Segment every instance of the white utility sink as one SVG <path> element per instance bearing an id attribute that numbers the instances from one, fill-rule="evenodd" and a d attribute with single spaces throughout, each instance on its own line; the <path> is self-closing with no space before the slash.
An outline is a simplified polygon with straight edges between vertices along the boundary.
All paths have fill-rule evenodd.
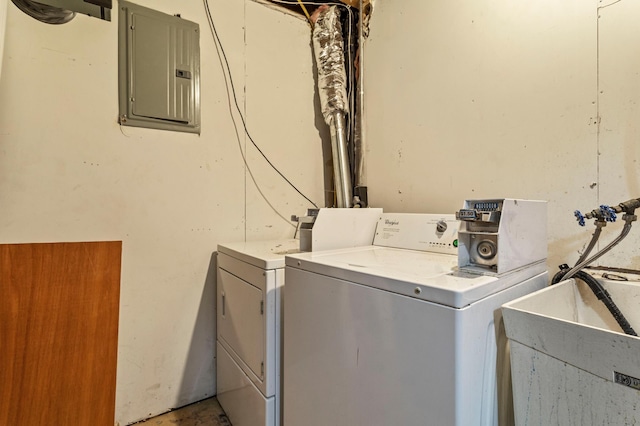
<path id="1" fill-rule="evenodd" d="M 640 424 L 640 338 L 625 335 L 605 306 L 594 295 L 585 283 L 570 279 L 508 303 L 502 309 L 506 331 L 511 347 L 511 362 L 516 425 L 621 425 Z M 640 333 L 640 283 L 636 281 L 622 281 L 600 280 L 636 332 Z"/>

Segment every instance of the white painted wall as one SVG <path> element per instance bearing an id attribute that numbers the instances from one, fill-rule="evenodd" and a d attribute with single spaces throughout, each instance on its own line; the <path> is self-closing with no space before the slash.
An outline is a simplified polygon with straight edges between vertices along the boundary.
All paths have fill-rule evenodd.
<path id="1" fill-rule="evenodd" d="M 8 6 L 8 0 L 0 0 L 0 77 L 1 79 L 2 63 L 3 54 L 6 22 L 6 18 Z"/>
<path id="2" fill-rule="evenodd" d="M 316 115 L 316 111 L 320 111 L 319 99 L 316 93 L 310 28 L 306 21 L 281 13 L 275 12 L 261 4 L 248 1 L 246 7 L 247 30 L 246 35 L 246 107 L 252 138 L 259 143 L 263 151 L 285 176 L 296 185 L 300 184 L 299 189 L 320 207 L 324 207 L 322 136 L 328 132 L 321 114 Z M 273 210 L 264 208 L 264 201 L 254 185 L 247 183 L 247 198 L 246 211 L 248 235 L 259 234 L 275 239 L 290 238 L 295 229 L 290 219 L 291 214 L 313 207 L 289 186 L 282 184 L 282 180 L 251 145 L 247 137 L 248 156 L 252 170 L 256 176 L 268 177 L 260 188 L 278 208 L 278 214 Z"/>
<path id="3" fill-rule="evenodd" d="M 119 126 L 117 122 L 117 9 L 110 23 L 80 15 L 68 24 L 56 26 L 39 23 L 9 4 L 4 61 L 0 91 L 0 237 L 2 243 L 57 241 L 123 240 L 123 249 L 116 420 L 123 425 L 214 394 L 215 278 L 209 262 L 219 242 L 293 236 L 294 228 L 276 216 L 249 180 L 238 147 L 248 150 L 249 163 L 267 198 L 282 215 L 303 214 L 310 205 L 286 185 L 259 160 L 241 132 L 234 131 L 220 60 L 208 27 L 202 0 L 141 0 L 137 3 L 199 23 L 201 32 L 202 136 Z M 309 26 L 303 21 L 246 0 L 209 0 L 212 14 L 229 59 L 239 100 L 254 139 L 296 185 L 318 203 L 323 199 L 321 142 L 316 125 Z"/>
<path id="4" fill-rule="evenodd" d="M 640 178 L 638 172 L 640 117 L 640 31 L 636 25 L 640 15 L 640 3 L 627 0 L 587 1 L 461 0 L 377 0 L 375 6 L 365 58 L 367 131 L 369 148 L 368 181 L 371 203 L 388 211 L 456 211 L 467 198 L 509 197 L 549 200 L 549 266 L 554 273 L 559 263 L 574 263 L 594 228 L 579 228 L 573 218 L 573 210 L 587 211 L 601 204 L 614 204 L 627 199 L 640 197 Z M 617 254 L 603 257 L 602 264 L 640 269 L 640 226 L 636 225 L 631 234 L 617 249 Z M 618 223 L 607 226 L 603 240 L 611 239 L 623 226 Z"/>
<path id="5" fill-rule="evenodd" d="M 598 101 L 599 115 L 601 119 L 598 147 L 599 151 L 599 198 L 604 202 L 640 197 L 640 29 L 637 24 L 640 17 L 640 3 L 625 0 L 618 3 L 608 1 L 599 3 L 603 8 L 598 11 L 600 17 Z M 602 263 L 640 269 L 640 226 L 636 223 L 629 236 Z"/>

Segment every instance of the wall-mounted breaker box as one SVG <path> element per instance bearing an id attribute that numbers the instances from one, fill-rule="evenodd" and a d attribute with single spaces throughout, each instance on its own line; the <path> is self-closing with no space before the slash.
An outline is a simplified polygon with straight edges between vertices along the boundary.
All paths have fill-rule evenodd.
<path id="1" fill-rule="evenodd" d="M 124 125 L 196 133 L 200 133 L 200 76 L 199 25 L 176 16 L 166 14 L 125 1 L 119 1 L 119 124 Z"/>

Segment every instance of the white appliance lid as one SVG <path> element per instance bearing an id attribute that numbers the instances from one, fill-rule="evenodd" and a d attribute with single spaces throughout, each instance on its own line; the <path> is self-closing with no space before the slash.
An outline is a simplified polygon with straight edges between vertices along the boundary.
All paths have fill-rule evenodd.
<path id="1" fill-rule="evenodd" d="M 284 256 L 287 254 L 299 253 L 299 240 L 292 239 L 290 240 L 279 240 L 257 241 L 242 242 L 218 244 L 218 252 L 223 253 L 262 269 L 275 269 L 285 267 Z"/>
<path id="2" fill-rule="evenodd" d="M 287 255 L 285 261 L 287 266 L 399 294 L 456 308 L 464 307 L 516 284 L 545 270 L 544 262 L 536 267 L 524 268 L 501 277 L 478 275 L 457 271 L 457 256 L 452 255 L 374 246 L 364 247 Z"/>

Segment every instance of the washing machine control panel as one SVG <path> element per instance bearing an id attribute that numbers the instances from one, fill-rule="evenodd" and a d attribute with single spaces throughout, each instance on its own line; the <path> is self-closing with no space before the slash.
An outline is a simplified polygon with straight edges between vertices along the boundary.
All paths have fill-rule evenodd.
<path id="1" fill-rule="evenodd" d="M 459 223 L 453 214 L 420 214 L 398 213 L 383 213 L 378 221 L 374 238 L 373 245 L 438 253 L 456 255 L 458 243 L 458 231 Z"/>

